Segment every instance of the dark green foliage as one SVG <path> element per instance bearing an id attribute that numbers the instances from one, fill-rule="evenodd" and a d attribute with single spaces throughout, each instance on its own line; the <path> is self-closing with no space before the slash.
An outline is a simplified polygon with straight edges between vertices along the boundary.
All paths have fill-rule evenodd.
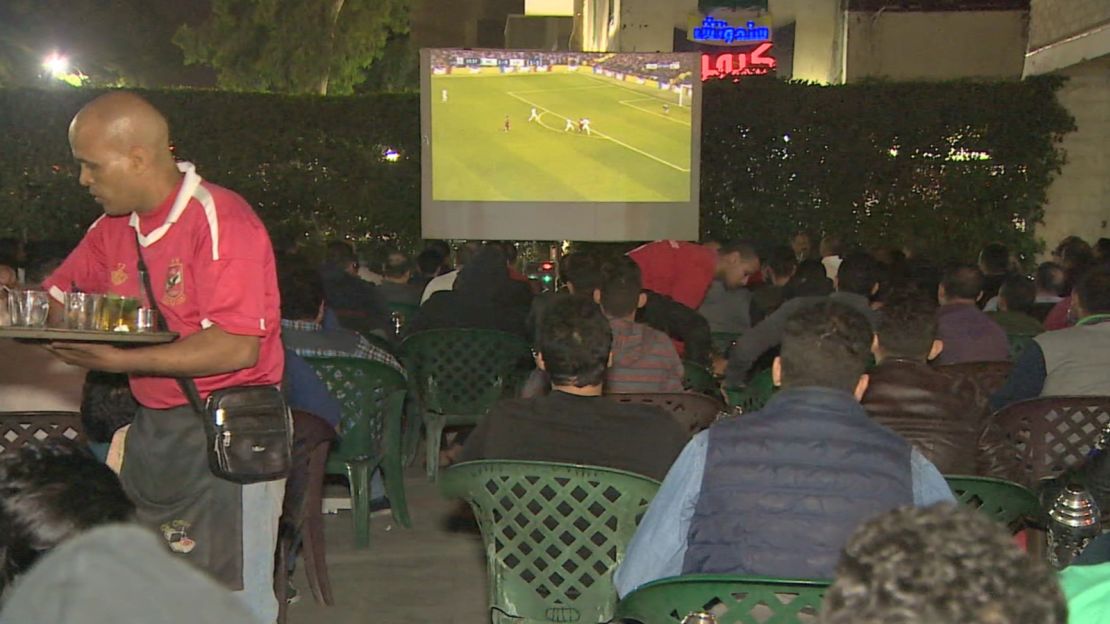
<path id="1" fill-rule="evenodd" d="M 1075 124 L 1054 97 L 1055 79 L 1000 83 L 872 84 L 830 87 L 785 83 L 768 79 L 708 84 L 703 99 L 701 210 L 703 234 L 782 241 L 797 227 L 834 232 L 866 246 L 911 244 L 938 259 L 973 258 L 984 241 L 1000 240 L 1028 256 L 1038 247 L 1032 230 L 1042 215 L 1046 188 L 1064 159 L 1057 142 Z M 318 97 L 196 91 L 161 91 L 145 93 L 170 118 L 177 155 L 197 163 L 202 176 L 241 193 L 256 206 L 278 240 L 307 235 L 315 241 L 341 232 L 359 239 L 390 238 L 405 248 L 418 242 L 420 209 L 419 104 L 415 94 Z M 76 182 L 66 139 L 67 122 L 80 106 L 97 94 L 90 90 L 0 90 L 0 236 L 76 239 L 97 214 L 96 207 Z M 987 160 L 950 160 L 959 151 L 990 154 Z M 394 164 L 381 159 L 384 147 L 397 148 L 402 157 Z M 1014 226 L 1015 219 L 1029 225 L 1024 232 Z"/>

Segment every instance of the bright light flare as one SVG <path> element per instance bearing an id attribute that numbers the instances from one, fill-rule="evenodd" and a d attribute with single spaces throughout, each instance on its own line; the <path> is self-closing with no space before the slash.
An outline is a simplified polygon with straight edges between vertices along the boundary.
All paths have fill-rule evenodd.
<path id="1" fill-rule="evenodd" d="M 51 74 L 54 78 L 59 78 L 69 73 L 70 67 L 70 62 L 69 58 L 56 52 L 54 52 L 45 59 L 43 63 L 43 68 Z"/>
<path id="2" fill-rule="evenodd" d="M 382 157 L 385 161 L 389 162 L 394 163 L 399 161 L 401 156 L 399 152 L 395 149 L 391 148 L 385 148 L 382 153 Z"/>

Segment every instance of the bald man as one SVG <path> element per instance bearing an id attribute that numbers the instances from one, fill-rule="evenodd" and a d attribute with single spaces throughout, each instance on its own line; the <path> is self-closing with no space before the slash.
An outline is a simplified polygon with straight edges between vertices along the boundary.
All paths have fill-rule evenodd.
<path id="1" fill-rule="evenodd" d="M 60 268 L 43 283 L 59 306 L 69 289 L 145 298 L 144 306 L 156 303 L 170 330 L 181 335 L 175 343 L 125 350 L 101 344 L 55 343 L 48 348 L 63 361 L 86 368 L 131 374 L 131 388 L 141 407 L 127 435 L 120 479 L 138 509 L 138 518 L 164 536 L 170 548 L 236 590 L 261 622 L 275 622 L 278 608 L 272 589 L 273 558 L 283 489 L 283 481 L 241 485 L 216 478 L 208 467 L 204 427 L 174 378 L 193 377 L 203 398 L 215 390 L 239 386 L 278 385 L 284 362 L 280 338 L 279 300 L 273 252 L 266 230 L 247 202 L 234 192 L 202 180 L 191 163 L 175 163 L 170 150 L 168 125 L 164 117 L 144 99 L 129 92 L 114 92 L 94 99 L 75 116 L 68 131 L 71 150 L 80 167 L 80 182 L 104 211 Z M 146 292 L 136 266 L 140 247 L 150 277 L 151 292 Z"/>

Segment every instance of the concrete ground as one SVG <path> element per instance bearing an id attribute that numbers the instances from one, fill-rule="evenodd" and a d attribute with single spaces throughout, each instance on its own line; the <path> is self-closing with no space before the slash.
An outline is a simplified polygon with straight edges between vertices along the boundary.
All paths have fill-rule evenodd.
<path id="1" fill-rule="evenodd" d="M 406 529 L 393 522 L 389 514 L 374 515 L 371 522 L 371 546 L 365 550 L 354 549 L 353 529 L 349 510 L 325 516 L 328 566 L 336 605 L 329 607 L 317 604 L 309 591 L 302 564 L 298 562 L 294 583 L 301 600 L 289 607 L 288 624 L 399 624 L 403 623 L 466 624 L 488 624 L 486 573 L 481 539 L 477 532 L 448 530 L 447 524 L 458 504 L 443 499 L 417 466 L 406 473 L 406 492 L 414 528 Z"/>

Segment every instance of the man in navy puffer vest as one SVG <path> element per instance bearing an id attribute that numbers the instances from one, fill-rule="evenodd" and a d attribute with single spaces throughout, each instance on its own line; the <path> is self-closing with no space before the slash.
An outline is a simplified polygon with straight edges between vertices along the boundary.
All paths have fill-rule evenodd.
<path id="1" fill-rule="evenodd" d="M 774 381 L 783 388 L 760 412 L 720 422 L 694 438 L 673 465 L 629 547 L 626 558 L 614 579 L 622 596 L 650 580 L 683 574 L 716 573 L 831 579 L 842 547 L 859 524 L 878 514 L 906 504 L 926 505 L 954 499 L 939 471 L 898 434 L 872 421 L 859 402 L 869 383 L 865 371 L 874 334 L 863 314 L 835 302 L 820 302 L 798 311 L 787 321 L 781 351 L 773 366 Z"/>

